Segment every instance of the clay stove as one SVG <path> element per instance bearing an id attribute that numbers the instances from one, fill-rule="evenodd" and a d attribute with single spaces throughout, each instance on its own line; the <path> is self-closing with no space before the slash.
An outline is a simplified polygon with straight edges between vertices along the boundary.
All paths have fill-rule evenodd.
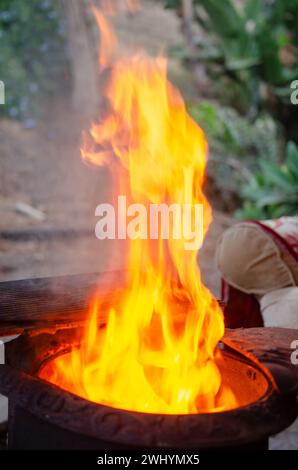
<path id="1" fill-rule="evenodd" d="M 268 437 L 289 426 L 298 414 L 296 395 L 298 391 L 298 370 L 290 362 L 290 345 L 295 336 L 295 331 L 278 329 L 256 328 L 241 330 L 228 330 L 218 346 L 222 352 L 221 370 L 223 381 L 230 384 L 238 400 L 239 406 L 229 411 L 183 415 L 144 413 L 123 410 L 97 404 L 77 396 L 39 378 L 39 373 L 54 357 L 67 353 L 77 340 L 78 332 L 83 323 L 84 302 L 82 292 L 89 293 L 98 276 L 70 276 L 56 279 L 43 279 L 7 282 L 0 285 L 1 334 L 23 333 L 15 340 L 6 344 L 6 364 L 0 366 L 0 392 L 9 397 L 9 421 L 8 444 L 10 448 L 19 449 L 151 449 L 226 449 L 267 448 Z M 44 314 L 37 322 L 35 316 L 42 300 Z M 51 295 L 55 285 L 56 296 Z"/>
<path id="2" fill-rule="evenodd" d="M 262 349 L 250 351 L 224 334 L 224 318 L 219 304 L 203 283 L 197 262 L 197 255 L 212 219 L 210 207 L 203 190 L 205 180 L 208 146 L 204 133 L 188 113 L 181 94 L 168 80 L 165 59 L 161 57 L 152 58 L 142 53 L 117 58 L 116 39 L 107 16 L 93 7 L 101 36 L 99 65 L 106 78 L 102 93 L 107 101 L 106 110 L 84 135 L 81 151 L 83 160 L 96 167 L 106 166 L 110 173 L 113 201 L 117 196 L 128 201 L 132 218 L 124 224 L 127 234 L 119 223 L 123 210 L 118 211 L 118 239 L 128 239 L 125 265 L 128 272 L 122 290 L 118 291 L 114 282 L 107 298 L 102 287 L 92 298 L 83 287 L 90 279 L 66 281 L 73 285 L 66 289 L 63 279 L 53 282 L 64 287 L 60 298 L 51 281 L 41 280 L 2 285 L 1 333 L 22 333 L 21 337 L 7 346 L 5 363 L 0 370 L 0 391 L 9 397 L 9 448 L 149 449 L 190 448 L 208 449 L 264 447 L 269 436 L 288 426 L 297 414 L 297 372 L 283 356 L 285 350 L 277 346 L 277 356 L 270 354 L 266 364 L 262 364 Z M 105 204 L 94 212 L 101 217 L 95 228 L 96 237 L 116 239 L 116 227 L 104 213 L 109 205 Z M 159 224 L 159 212 L 166 206 L 168 221 Z M 155 211 L 154 222 L 147 223 L 147 215 L 153 207 Z M 91 298 L 90 310 L 85 305 Z"/>

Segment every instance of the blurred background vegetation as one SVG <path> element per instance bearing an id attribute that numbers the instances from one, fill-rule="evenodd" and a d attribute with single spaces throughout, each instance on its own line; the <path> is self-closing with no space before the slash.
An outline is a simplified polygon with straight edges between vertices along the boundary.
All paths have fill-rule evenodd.
<path id="1" fill-rule="evenodd" d="M 0 113 L 21 120 L 26 127 L 34 127 L 41 112 L 39 105 L 40 98 L 50 97 L 54 93 L 65 91 L 69 74 L 68 60 L 65 39 L 65 26 L 60 3 L 54 0 L 0 0 L 0 78 L 6 85 L 6 104 L 0 107 Z"/>
<path id="2" fill-rule="evenodd" d="M 298 0 L 158 0 L 165 8 L 173 10 L 179 19 L 185 40 L 168 51 L 170 56 L 180 61 L 184 68 L 192 74 L 195 90 L 187 104 L 190 113 L 206 132 L 210 147 L 207 189 L 218 202 L 220 208 L 235 213 L 238 218 L 270 218 L 298 213 L 298 106 L 291 103 L 291 83 L 298 78 Z M 28 128 L 34 127 L 41 115 L 45 100 L 50 100 L 52 95 L 69 93 L 74 86 L 75 71 L 72 38 L 69 31 L 70 2 L 59 0 L 0 0 L 0 78 L 6 85 L 6 105 L 0 107 L 1 114 L 20 121 Z M 79 8 L 88 7 L 88 2 L 81 0 Z M 82 74 L 82 65 L 77 67 Z M 83 87 L 78 79 L 78 86 Z M 91 88 L 86 86 L 86 93 Z M 81 11 L 77 16 L 82 17 Z"/>
<path id="3" fill-rule="evenodd" d="M 190 112 L 206 131 L 211 147 L 211 155 L 208 172 L 224 199 L 242 203 L 242 208 L 235 211 L 238 218 L 269 218 L 297 214 L 298 206 L 298 106 L 291 103 L 291 83 L 298 78 L 298 0 L 165 0 L 165 7 L 175 10 L 181 21 L 187 46 L 178 45 L 169 51 L 197 74 L 198 87 L 203 86 L 206 100 L 189 103 Z"/>

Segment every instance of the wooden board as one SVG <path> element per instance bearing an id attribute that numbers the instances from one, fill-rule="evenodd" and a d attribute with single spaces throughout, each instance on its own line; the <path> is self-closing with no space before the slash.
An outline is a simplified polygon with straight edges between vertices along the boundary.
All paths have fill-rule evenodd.
<path id="1" fill-rule="evenodd" d="M 43 329 L 61 325 L 77 323 L 84 320 L 90 299 L 98 287 L 103 293 L 103 302 L 106 302 L 113 291 L 123 285 L 125 278 L 125 271 L 62 276 L 12 281 L 0 282 L 0 337 L 9 334 L 17 334 L 28 329 Z"/>
<path id="2" fill-rule="evenodd" d="M 22 331 L 32 329 L 41 330 L 58 327 L 72 326 L 86 319 L 86 314 L 92 294 L 98 289 L 100 290 L 102 320 L 105 321 L 105 308 L 108 304 L 112 294 L 121 289 L 125 286 L 127 272 L 123 270 L 97 273 L 61 276 L 2 282 L 0 286 L 0 336 L 23 333 Z"/>

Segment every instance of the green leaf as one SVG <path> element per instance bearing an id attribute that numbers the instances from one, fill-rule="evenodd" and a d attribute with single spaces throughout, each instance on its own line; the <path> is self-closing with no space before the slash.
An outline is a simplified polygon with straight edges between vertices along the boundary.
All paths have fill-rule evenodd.
<path id="1" fill-rule="evenodd" d="M 261 59 L 257 43 L 253 38 L 248 38 L 244 31 L 235 38 L 225 38 L 222 42 L 222 47 L 225 55 L 226 61 L 226 65 L 229 70 L 237 70 L 246 69 L 260 64 Z"/>
<path id="2" fill-rule="evenodd" d="M 234 6 L 231 0 L 195 0 L 195 3 L 204 7 L 205 10 L 213 27 L 213 31 L 218 34 L 222 37 L 229 37 L 237 35 L 243 31 L 243 27 L 244 25 L 243 20 Z"/>
<path id="3" fill-rule="evenodd" d="M 247 219 L 261 220 L 266 218 L 266 212 L 257 208 L 255 205 L 250 202 L 246 201 L 244 205 L 243 209 L 238 210 L 235 212 L 235 216 L 237 220 L 249 220 Z"/>
<path id="4" fill-rule="evenodd" d="M 272 87 L 271 89 L 274 94 L 279 97 L 284 98 L 290 98 L 291 92 L 290 85 L 288 85 L 284 87 Z"/>
<path id="5" fill-rule="evenodd" d="M 247 18 L 256 19 L 259 17 L 262 11 L 262 5 L 263 1 L 261 0 L 246 0 L 244 8 L 245 15 Z"/>
<path id="6" fill-rule="evenodd" d="M 267 206 L 284 204 L 287 203 L 293 203 L 293 204 L 298 200 L 297 198 L 297 194 L 292 196 L 292 198 L 287 195 L 288 194 L 282 193 L 274 192 L 270 194 L 270 191 L 268 191 L 268 194 L 263 196 L 262 198 L 257 201 L 256 206 L 259 208 L 263 208 Z"/>
<path id="7" fill-rule="evenodd" d="M 184 46 L 180 45 L 174 45 L 172 46 L 171 46 L 167 49 L 168 55 L 171 59 L 172 58 L 180 60 L 184 60 L 189 58 L 189 55 L 186 48 Z"/>
<path id="8" fill-rule="evenodd" d="M 167 9 L 176 9 L 180 8 L 181 4 L 181 0 L 166 0 L 164 3 L 164 7 Z"/>
<path id="9" fill-rule="evenodd" d="M 290 141 L 287 146 L 286 153 L 286 164 L 291 173 L 296 177 L 297 177 L 297 187 L 298 185 L 298 147 L 294 142 Z"/>
<path id="10" fill-rule="evenodd" d="M 271 184 L 283 189 L 285 191 L 289 193 L 294 192 L 296 188 L 291 177 L 282 170 L 278 165 L 268 161 L 261 159 L 259 162 L 261 168 L 262 168 L 265 179 L 268 184 Z"/>
<path id="11" fill-rule="evenodd" d="M 280 56 L 280 49 L 277 40 L 274 36 L 271 25 L 266 25 L 259 36 L 259 45 L 262 57 L 263 69 L 264 76 L 268 82 L 273 84 L 278 85 L 283 82 L 283 73 L 284 67 L 281 61 Z"/>
<path id="12" fill-rule="evenodd" d="M 297 215 L 297 204 L 296 206 L 288 204 L 281 204 L 283 205 L 273 206 L 268 208 L 269 216 L 270 218 L 274 218 L 276 219 L 286 215 L 289 216 Z"/>

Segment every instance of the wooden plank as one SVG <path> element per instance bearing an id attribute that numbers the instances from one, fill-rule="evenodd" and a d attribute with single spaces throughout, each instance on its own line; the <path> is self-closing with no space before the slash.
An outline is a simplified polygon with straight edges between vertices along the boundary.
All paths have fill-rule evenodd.
<path id="1" fill-rule="evenodd" d="M 93 235 L 93 231 L 89 229 L 70 229 L 58 228 L 38 229 L 30 229 L 2 230 L 0 232 L 0 239 L 8 240 L 16 242 L 24 242 L 33 240 L 38 241 L 49 241 L 54 240 L 65 239 L 69 240 L 77 238 L 85 237 Z"/>
<path id="2" fill-rule="evenodd" d="M 124 287 L 126 278 L 126 271 L 110 271 L 110 272 L 62 276 L 12 281 L 0 282 L 0 336 L 16 334 L 21 334 L 24 330 L 29 331 L 33 334 L 35 330 L 44 331 L 70 327 L 85 320 L 90 300 L 98 288 L 101 294 L 101 303 L 102 323 L 105 323 L 106 307 L 110 301 L 112 293 Z"/>
<path id="3" fill-rule="evenodd" d="M 99 288 L 103 296 L 103 302 L 106 302 L 109 297 L 111 292 L 123 285 L 125 280 L 125 271 L 111 271 L 111 272 L 87 274 L 72 275 L 12 281 L 8 281 L 0 283 L 0 331 L 1 335 L 19 333 L 26 329 L 39 328 L 44 328 L 67 323 L 82 321 L 85 317 L 88 304 L 93 293 Z"/>

